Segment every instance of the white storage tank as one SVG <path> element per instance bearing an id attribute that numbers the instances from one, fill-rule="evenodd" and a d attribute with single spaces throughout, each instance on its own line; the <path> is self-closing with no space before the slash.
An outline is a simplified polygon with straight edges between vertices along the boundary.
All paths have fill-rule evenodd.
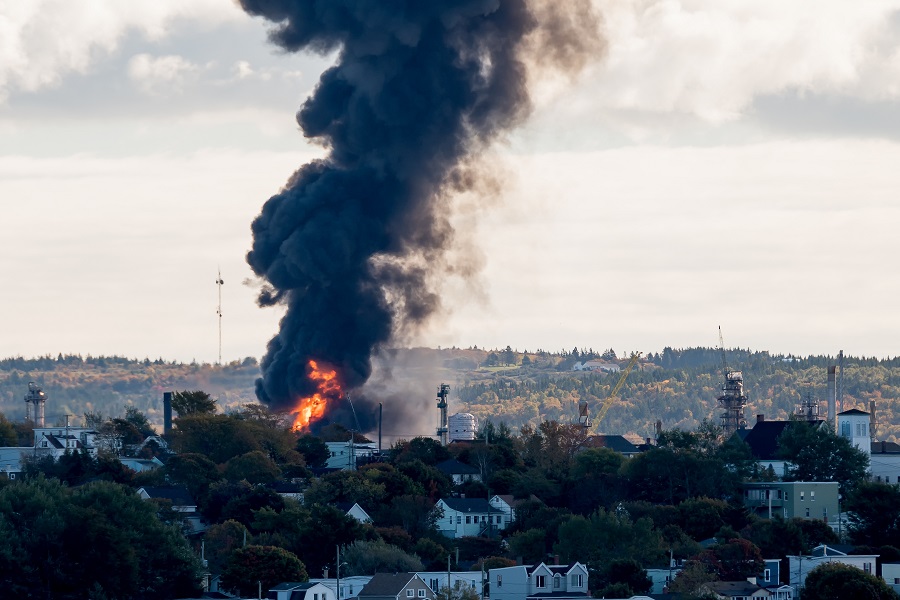
<path id="1" fill-rule="evenodd" d="M 469 413 L 458 413 L 449 417 L 449 435 L 450 441 L 470 440 L 474 440 L 476 436 L 477 424 L 477 420 L 475 416 Z"/>

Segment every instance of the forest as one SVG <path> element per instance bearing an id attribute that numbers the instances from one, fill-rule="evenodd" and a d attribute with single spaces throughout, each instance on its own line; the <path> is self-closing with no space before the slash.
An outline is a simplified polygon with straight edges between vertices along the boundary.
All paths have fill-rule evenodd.
<path id="1" fill-rule="evenodd" d="M 415 348 L 392 351 L 393 376 L 426 401 L 442 381 L 451 384 L 451 412 L 471 412 L 481 421 L 504 422 L 513 430 L 550 419 L 565 423 L 577 421 L 579 403 L 586 403 L 592 415 L 597 413 L 621 375 L 614 373 L 571 370 L 575 364 L 594 359 L 624 367 L 629 355 L 611 350 L 521 351 L 510 348 L 489 350 L 474 348 Z M 0 409 L 11 421 L 24 419 L 24 397 L 29 382 L 34 381 L 48 394 L 47 423 L 63 423 L 67 414 L 78 418 L 86 412 L 107 415 L 122 414 L 127 406 L 142 411 L 154 425 L 162 425 L 162 391 L 202 389 L 214 397 L 223 411 L 237 411 L 255 401 L 254 382 L 259 375 L 259 365 L 254 357 L 218 365 L 116 357 L 62 355 L 26 359 L 19 357 L 0 360 Z M 657 420 L 663 429 L 693 430 L 705 419 L 717 422 L 720 413 L 715 400 L 721 393 L 723 374 L 723 352 L 714 348 L 665 349 L 642 356 L 598 428 L 599 433 L 629 435 L 633 438 L 653 437 Z M 740 349 L 728 349 L 725 353 L 727 368 L 743 372 L 749 427 L 760 413 L 768 419 L 784 419 L 806 398 L 825 401 L 827 366 L 838 364 L 835 356 L 794 357 Z M 869 409 L 871 401 L 876 402 L 875 426 L 877 440 L 897 441 L 900 425 L 895 406 L 900 394 L 900 358 L 883 359 L 845 356 L 843 379 L 843 408 Z"/>

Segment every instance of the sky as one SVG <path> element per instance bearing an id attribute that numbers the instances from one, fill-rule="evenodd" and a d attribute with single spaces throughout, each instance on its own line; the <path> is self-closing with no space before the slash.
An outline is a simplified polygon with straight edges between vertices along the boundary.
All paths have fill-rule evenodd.
<path id="1" fill-rule="evenodd" d="M 716 346 L 721 325 L 726 346 L 790 354 L 896 356 L 899 336 L 900 166 L 900 1 L 614 0 L 597 4 L 605 46 L 575 79 L 535 75 L 530 83 L 536 109 L 526 124 L 496 146 L 483 159 L 503 182 L 497 197 L 484 201 L 459 198 L 456 215 L 458 250 L 476 256 L 481 267 L 474 279 L 441 281 L 444 310 L 408 344 L 529 350 L 585 348 L 656 352 L 666 347 Z M 0 357 L 69 353 L 204 362 L 219 360 L 218 273 L 221 268 L 222 359 L 260 358 L 278 325 L 279 310 L 255 305 L 258 285 L 244 258 L 251 244 L 250 222 L 299 165 L 324 153 L 300 134 L 294 115 L 334 57 L 280 53 L 266 39 L 267 24 L 244 14 L 231 0 L 0 0 Z"/>

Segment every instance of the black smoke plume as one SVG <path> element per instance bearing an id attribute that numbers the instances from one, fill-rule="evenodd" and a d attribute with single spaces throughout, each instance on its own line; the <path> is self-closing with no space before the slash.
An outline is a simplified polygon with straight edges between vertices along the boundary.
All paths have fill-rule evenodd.
<path id="1" fill-rule="evenodd" d="M 315 389 L 307 377 L 307 362 L 312 358 L 335 367 L 345 388 L 359 388 L 371 374 L 371 357 L 391 342 L 399 331 L 413 331 L 440 307 L 440 297 L 429 283 L 430 275 L 444 266 L 444 251 L 454 240 L 449 220 L 451 195 L 472 187 L 470 168 L 481 151 L 524 119 L 532 109 L 527 88 L 528 63 L 553 61 L 566 67 L 593 47 L 589 0 L 564 0 L 541 3 L 525 0 L 239 0 L 245 11 L 276 23 L 269 38 L 286 51 L 337 52 L 337 63 L 326 71 L 296 116 L 304 135 L 327 148 L 327 157 L 301 166 L 281 192 L 268 200 L 252 226 L 254 241 L 247 259 L 254 272 L 269 282 L 259 299 L 261 305 L 286 304 L 287 310 L 276 336 L 269 342 L 256 395 L 275 410 L 288 408 Z"/>

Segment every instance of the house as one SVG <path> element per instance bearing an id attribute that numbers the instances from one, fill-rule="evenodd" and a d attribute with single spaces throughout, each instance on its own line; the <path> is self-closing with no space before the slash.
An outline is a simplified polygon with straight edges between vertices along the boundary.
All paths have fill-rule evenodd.
<path id="1" fill-rule="evenodd" d="M 479 470 L 471 466 L 454 459 L 449 459 L 435 465 L 438 470 L 452 480 L 453 484 L 457 485 L 465 482 L 482 480 L 481 475 Z"/>
<path id="2" fill-rule="evenodd" d="M 746 482 L 742 484 L 745 507 L 758 516 L 771 519 L 775 516 L 780 516 L 786 519 L 794 518 L 815 519 L 837 523 L 839 507 L 839 484 L 835 482 Z"/>
<path id="3" fill-rule="evenodd" d="M 900 562 L 882 562 L 881 567 L 882 572 L 881 575 L 883 580 L 896 592 L 900 593 Z"/>
<path id="4" fill-rule="evenodd" d="M 587 566 L 577 562 L 571 565 L 549 565 L 542 563 L 535 565 L 523 565 L 493 569 L 489 572 L 490 594 L 491 600 L 536 600 L 544 598 L 553 598 L 553 600 L 583 600 L 589 598 L 588 589 L 588 575 Z"/>
<path id="5" fill-rule="evenodd" d="M 340 593 L 337 600 L 348 600 L 352 598 L 356 598 L 361 589 L 372 580 L 372 576 L 351 576 L 340 578 Z M 309 583 L 320 583 L 327 587 L 332 593 L 336 593 L 337 581 L 334 577 L 326 579 L 310 579 Z"/>
<path id="6" fill-rule="evenodd" d="M 873 481 L 896 484 L 900 484 L 900 444 L 887 441 L 876 441 L 871 443 L 870 466 L 870 471 Z"/>
<path id="7" fill-rule="evenodd" d="M 34 454 L 34 447 L 0 447 L 0 474 L 6 474 L 11 481 L 15 479 L 23 472 L 23 458 Z"/>
<path id="8" fill-rule="evenodd" d="M 616 364 L 598 360 L 588 360 L 583 363 L 577 362 L 574 364 L 572 370 L 577 371 L 601 371 L 611 373 L 617 373 L 620 371 L 620 367 Z"/>
<path id="9" fill-rule="evenodd" d="M 348 516 L 352 517 L 362 524 L 370 523 L 374 522 L 368 514 L 358 503 L 337 503 L 334 505 Z"/>
<path id="10" fill-rule="evenodd" d="M 651 568 L 646 569 L 648 578 L 651 580 L 652 584 L 650 591 L 651 594 L 659 594 L 664 592 L 675 578 L 681 572 L 682 568 L 674 566 L 670 568 L 661 569 Z"/>
<path id="11" fill-rule="evenodd" d="M 749 600 L 766 599 L 770 598 L 770 593 L 764 588 L 750 581 L 715 581 L 702 584 L 698 591 L 701 595 L 708 595 L 714 598 L 726 600 Z"/>
<path id="12" fill-rule="evenodd" d="M 280 584 L 270 589 L 268 597 L 272 600 L 335 600 L 334 591 L 322 584 L 323 583 L 309 582 L 288 582 Z"/>
<path id="13" fill-rule="evenodd" d="M 826 545 L 818 545 L 809 555 L 801 556 L 788 556 L 790 584 L 796 596 L 799 589 L 803 587 L 808 573 L 821 564 L 836 562 L 858 568 L 869 574 L 875 574 L 876 561 L 879 555 L 849 555 L 834 548 Z"/>
<path id="14" fill-rule="evenodd" d="M 496 495 L 492 496 L 489 502 L 492 507 L 502 512 L 503 516 L 501 523 L 504 525 L 504 529 L 511 523 L 515 521 L 516 517 L 516 509 L 525 502 L 540 501 L 537 497 L 532 494 L 528 499 L 519 499 L 515 498 L 511 495 Z"/>
<path id="15" fill-rule="evenodd" d="M 788 472 L 789 461 L 777 456 L 778 438 L 793 421 L 778 421 L 766 420 L 764 416 L 760 414 L 751 430 L 739 430 L 735 434 L 742 438 L 745 443 L 749 446 L 751 454 L 758 463 L 760 470 L 771 470 L 779 478 L 783 478 Z M 805 421 L 797 421 L 797 423 L 809 423 Z"/>
<path id="16" fill-rule="evenodd" d="M 145 486 L 138 489 L 136 493 L 144 500 L 158 500 L 170 502 L 172 510 L 182 514 L 185 526 L 185 533 L 190 534 L 199 533 L 206 530 L 206 525 L 202 519 L 196 503 L 191 496 L 188 490 L 183 486 Z"/>
<path id="17" fill-rule="evenodd" d="M 507 525 L 503 520 L 504 515 L 502 511 L 494 507 L 486 500 L 482 498 L 446 498 L 438 500 L 434 509 L 438 516 L 436 524 L 441 533 L 447 537 L 453 538 L 489 535 L 493 532 L 505 529 Z"/>
<path id="18" fill-rule="evenodd" d="M 342 442 L 326 442 L 329 452 L 329 456 L 326 462 L 326 468 L 332 469 L 349 470 L 356 470 L 358 462 L 368 461 L 377 451 L 377 444 L 373 442 L 355 442 L 351 443 L 349 440 Z"/>
<path id="19" fill-rule="evenodd" d="M 381 573 L 376 573 L 360 592 L 358 596 L 359 600 L 435 600 L 435 594 L 421 578 L 414 573 L 401 573 L 397 574 Z"/>
<path id="20" fill-rule="evenodd" d="M 144 459 L 128 457 L 120 457 L 119 460 L 123 465 L 136 472 L 141 472 L 150 471 L 163 466 L 165 464 L 156 457 L 148 459 Z"/>
<path id="21" fill-rule="evenodd" d="M 621 435 L 591 435 L 586 438 L 579 449 L 596 448 L 607 448 L 619 453 L 629 458 L 641 453 L 638 447 Z"/>
<path id="22" fill-rule="evenodd" d="M 50 455 L 57 459 L 67 452 L 85 451 L 91 456 L 96 458 L 99 447 L 103 442 L 95 429 L 86 427 L 77 427 L 58 426 L 54 427 L 34 427 L 34 450 L 36 455 Z M 121 443 L 112 441 L 114 446 L 120 447 Z"/>
<path id="23" fill-rule="evenodd" d="M 859 449 L 868 455 L 871 454 L 871 446 L 870 413 L 857 409 L 851 409 L 838 413 L 837 418 L 837 434 L 849 440 Z"/>
<path id="24" fill-rule="evenodd" d="M 480 571 L 452 571 L 448 573 L 447 571 L 433 571 L 429 572 L 415 572 L 428 585 L 430 589 L 436 593 L 443 589 L 448 587 L 448 578 L 450 589 L 459 590 L 468 588 L 473 590 L 480 597 L 482 597 L 482 591 L 487 579 L 487 574 Z"/>
<path id="25" fill-rule="evenodd" d="M 304 496 L 304 486 L 295 482 L 279 481 L 268 484 L 268 488 L 285 498 L 290 498 L 299 502 L 303 502 Z"/>

